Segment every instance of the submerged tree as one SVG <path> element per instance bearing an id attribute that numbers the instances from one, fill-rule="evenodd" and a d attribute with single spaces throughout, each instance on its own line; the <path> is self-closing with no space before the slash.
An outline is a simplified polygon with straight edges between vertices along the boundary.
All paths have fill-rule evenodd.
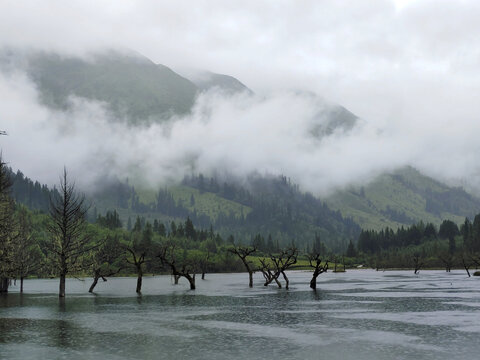
<path id="1" fill-rule="evenodd" d="M 439 259 L 441 260 L 445 267 L 446 272 L 450 272 L 453 266 L 455 258 L 454 255 L 451 254 L 450 251 L 442 251 L 438 256 Z"/>
<path id="2" fill-rule="evenodd" d="M 76 194 L 74 183 L 70 182 L 67 175 L 67 171 L 65 168 L 61 179 L 59 192 L 52 196 L 50 208 L 50 221 L 47 227 L 51 237 L 45 244 L 47 251 L 52 255 L 56 273 L 60 276 L 59 293 L 59 297 L 65 297 L 65 282 L 67 274 L 78 272 L 85 269 L 84 257 L 92 250 L 98 246 L 91 243 L 91 239 L 86 230 L 86 217 L 88 209 L 85 203 L 85 196 Z"/>
<path id="3" fill-rule="evenodd" d="M 261 265 L 260 270 L 261 271 L 264 278 L 265 279 L 264 286 L 268 286 L 271 282 L 275 281 L 278 287 L 281 288 L 281 284 L 278 279 L 279 273 L 278 273 L 274 270 L 273 265 L 269 260 L 270 259 L 263 258 L 259 260 Z"/>
<path id="4" fill-rule="evenodd" d="M 294 265 L 297 261 L 298 250 L 294 247 L 290 247 L 289 249 L 283 250 L 278 254 L 270 254 L 270 262 L 265 259 L 260 259 L 261 265 L 261 271 L 265 279 L 264 287 L 265 286 L 269 285 L 272 281 L 276 282 L 279 288 L 283 287 L 282 286 L 278 279 L 281 274 L 285 281 L 285 287 L 288 291 L 289 287 L 289 280 L 285 272 L 289 268 Z"/>
<path id="5" fill-rule="evenodd" d="M 183 277 L 187 279 L 190 285 L 190 290 L 195 290 L 196 287 L 195 282 L 195 272 L 197 265 L 193 259 L 189 259 L 186 255 L 181 258 L 178 253 L 175 245 L 173 242 L 169 242 L 161 246 L 160 250 L 157 256 L 160 260 L 162 264 L 170 269 L 171 273 L 176 279 L 175 283 L 178 283 L 178 278 Z"/>
<path id="6" fill-rule="evenodd" d="M 414 274 L 418 274 L 419 270 L 423 267 L 423 260 L 419 253 L 415 253 L 413 256 L 414 270 Z"/>
<path id="7" fill-rule="evenodd" d="M 137 274 L 137 278 L 136 293 L 140 294 L 142 286 L 144 266 L 147 261 L 147 254 L 149 253 L 151 245 L 150 239 L 144 238 L 139 231 L 134 231 L 131 235 L 131 240 L 129 244 L 123 246 L 126 253 L 125 260 L 128 264 L 132 265 L 135 269 Z"/>
<path id="8" fill-rule="evenodd" d="M 318 276 L 328 270 L 328 261 L 327 259 L 323 265 L 322 266 L 322 262 L 321 255 L 318 253 L 312 253 L 307 256 L 308 258 L 310 267 L 314 268 L 314 269 L 310 283 L 310 287 L 314 290 L 316 290 L 316 281 Z"/>
<path id="9" fill-rule="evenodd" d="M 289 280 L 285 272 L 287 269 L 296 264 L 297 260 L 298 251 L 294 246 L 285 250 L 282 250 L 279 255 L 275 256 L 276 255 L 271 255 L 270 257 L 275 266 L 277 273 L 281 274 L 285 281 L 285 287 L 288 291 L 289 287 Z"/>
<path id="10" fill-rule="evenodd" d="M 123 269 L 124 255 L 125 254 L 120 244 L 118 237 L 109 235 L 106 239 L 94 253 L 91 259 L 91 264 L 93 275 L 93 282 L 88 291 L 92 293 L 100 278 L 105 282 L 107 281 L 107 277 L 113 276 L 119 273 Z"/>
<path id="11" fill-rule="evenodd" d="M 466 254 L 462 253 L 461 257 L 462 265 L 463 265 L 466 272 L 468 276 L 468 277 L 472 277 L 471 276 L 469 269 L 471 265 L 468 260 Z"/>
<path id="12" fill-rule="evenodd" d="M 257 248 L 255 247 L 249 247 L 235 246 L 232 248 L 228 249 L 228 251 L 238 256 L 244 265 L 249 275 L 249 287 L 253 287 L 253 276 L 254 270 L 251 262 L 247 260 L 247 257 L 252 254 L 256 252 Z"/>
<path id="13" fill-rule="evenodd" d="M 205 280 L 205 275 L 209 268 L 211 264 L 210 259 L 210 252 L 207 250 L 204 255 L 199 257 L 197 260 L 199 268 L 201 272 L 201 279 L 204 280 Z"/>

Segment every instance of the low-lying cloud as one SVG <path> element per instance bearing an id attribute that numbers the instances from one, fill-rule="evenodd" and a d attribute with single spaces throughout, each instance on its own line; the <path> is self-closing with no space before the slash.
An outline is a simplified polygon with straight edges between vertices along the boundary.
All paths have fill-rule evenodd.
<path id="1" fill-rule="evenodd" d="M 312 129 L 329 122 L 328 111 L 332 105 L 310 94 L 289 92 L 280 92 L 265 96 L 246 94 L 227 96 L 217 91 L 206 92 L 199 96 L 190 115 L 173 118 L 166 122 L 133 128 L 123 121 L 113 121 L 108 104 L 72 97 L 70 110 L 53 110 L 41 104 L 35 85 L 21 72 L 0 75 L 0 87 L 2 126 L 10 135 L 1 139 L 4 157 L 13 168 L 18 168 L 30 177 L 49 184 L 55 184 L 64 165 L 69 169 L 78 184 L 85 188 L 102 177 L 128 178 L 138 183 L 155 187 L 170 182 L 180 180 L 191 173 L 216 174 L 226 173 L 242 178 L 252 173 L 286 175 L 305 189 L 321 196 L 347 186 L 366 183 L 380 173 L 408 165 L 413 165 L 422 171 L 440 178 L 458 183 L 464 181 L 473 186 L 480 177 L 476 155 L 480 149 L 477 135 L 480 130 L 480 123 L 473 130 L 471 119 L 456 119 L 455 123 L 448 123 L 448 119 L 438 119 L 443 123 L 433 127 L 414 119 L 400 124 L 359 119 L 351 130 L 340 129 L 322 137 L 313 136 Z"/>
<path id="2" fill-rule="evenodd" d="M 4 158 L 31 177 L 52 184 L 65 164 L 80 183 L 91 184 L 99 173 L 146 180 L 151 184 L 179 179 L 190 172 L 211 173 L 219 169 L 242 176 L 252 171 L 287 175 L 305 189 L 321 194 L 353 184 L 366 182 L 383 172 L 410 164 L 427 174 L 450 183 L 480 189 L 479 141 L 480 45 L 480 3 L 475 0 L 374 0 L 365 2 L 346 0 L 262 2 L 247 0 L 240 5 L 219 0 L 199 1 L 153 2 L 147 0 L 98 2 L 46 0 L 41 2 L 6 2 L 0 5 L 0 47 L 15 47 L 81 55 L 112 47 L 126 48 L 138 51 L 154 61 L 174 68 L 189 67 L 233 75 L 260 95 L 228 97 L 212 92 L 200 96 L 191 115 L 172 120 L 168 124 L 134 128 L 119 122 L 112 123 L 107 104 L 72 98 L 72 107 L 67 111 L 52 110 L 40 104 L 36 88 L 23 73 L 0 74 L 0 129 L 8 130 L 9 136 L 0 138 Z M 320 140 L 311 137 L 311 127 L 323 105 L 309 96 L 289 89 L 308 90 L 344 106 L 361 118 L 350 132 L 336 132 Z"/>

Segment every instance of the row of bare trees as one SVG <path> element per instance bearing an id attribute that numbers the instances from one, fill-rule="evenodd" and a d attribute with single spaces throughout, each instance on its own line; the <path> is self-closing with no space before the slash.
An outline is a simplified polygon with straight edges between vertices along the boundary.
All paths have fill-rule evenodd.
<path id="1" fill-rule="evenodd" d="M 474 266 L 478 269 L 480 266 L 480 254 L 476 253 L 467 252 L 463 252 L 456 254 L 452 254 L 448 252 L 443 252 L 438 255 L 438 257 L 444 265 L 446 272 L 451 272 L 451 269 L 455 266 L 461 265 L 465 270 L 468 276 L 471 277 L 470 268 Z M 418 274 L 420 269 L 425 266 L 425 259 L 419 253 L 415 253 L 412 258 L 414 267 L 414 273 Z"/>
<path id="2" fill-rule="evenodd" d="M 253 287 L 253 275 L 256 271 L 260 271 L 264 278 L 264 286 L 267 286 L 273 282 L 275 282 L 279 288 L 282 288 L 282 284 L 279 279 L 281 274 L 285 282 L 285 289 L 289 290 L 289 280 L 285 270 L 294 268 L 297 263 L 298 253 L 298 249 L 293 246 L 283 250 L 276 254 L 271 254 L 267 257 L 259 258 L 260 266 L 255 266 L 247 257 L 252 255 L 257 251 L 257 247 L 241 246 L 235 246 L 228 250 L 239 257 L 249 275 L 249 287 Z M 309 261 L 309 265 L 313 270 L 312 278 L 310 282 L 310 288 L 316 290 L 316 285 L 317 277 L 328 270 L 329 259 L 322 260 L 321 254 L 315 251 L 307 255 Z"/>
<path id="3" fill-rule="evenodd" d="M 153 259 L 158 259 L 163 269 L 168 269 L 178 284 L 178 278 L 183 277 L 188 280 L 191 289 L 195 289 L 195 272 L 202 272 L 202 278 L 204 278 L 208 263 L 209 253 L 202 257 L 193 259 L 185 256 L 174 241 L 167 241 L 163 243 L 153 243 L 151 238 L 140 233 L 132 235 L 132 240 L 121 243 L 118 238 L 108 237 L 103 241 L 93 240 L 86 228 L 86 215 L 88 208 L 85 203 L 85 197 L 77 195 L 74 188 L 74 184 L 68 180 L 65 168 L 60 183 L 60 190 L 57 198 L 52 199 L 50 216 L 52 220 L 49 224 L 48 230 L 52 238 L 47 247 L 48 253 L 53 256 L 52 262 L 56 264 L 56 274 L 60 276 L 59 297 L 65 297 L 65 280 L 68 273 L 77 273 L 87 268 L 93 271 L 93 282 L 88 291 L 92 292 L 100 279 L 106 282 L 106 278 L 117 274 L 128 265 L 135 269 L 137 276 L 136 292 L 141 293 L 144 270 L 147 263 Z"/>

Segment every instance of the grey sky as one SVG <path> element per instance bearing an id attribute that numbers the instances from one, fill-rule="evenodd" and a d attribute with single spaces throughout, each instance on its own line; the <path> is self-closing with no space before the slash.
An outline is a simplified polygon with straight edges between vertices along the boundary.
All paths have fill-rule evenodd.
<path id="1" fill-rule="evenodd" d="M 431 174 L 449 180 L 462 181 L 478 177 L 479 169 L 475 156 L 480 149 L 475 135 L 479 133 L 480 89 L 480 1 L 442 0 L 392 1 L 383 0 L 261 1 L 74 1 L 13 1 L 1 0 L 0 5 L 0 46 L 32 47 L 68 53 L 83 54 L 107 47 L 121 47 L 136 50 L 154 61 L 177 69 L 192 67 L 233 75 L 260 94 L 272 97 L 270 107 L 290 89 L 310 90 L 329 100 L 342 104 L 368 122 L 368 130 L 360 130 L 364 140 L 353 138 L 331 141 L 342 149 L 329 155 L 338 162 L 358 156 L 345 167 L 340 183 L 344 184 L 348 178 L 365 175 L 359 166 L 373 156 L 371 173 L 409 163 Z M 256 165 L 272 164 L 268 170 L 283 171 L 297 167 L 297 173 L 307 173 L 309 161 L 317 161 L 322 171 L 314 173 L 304 184 L 311 189 L 311 180 L 334 168 L 322 165 L 330 152 L 323 152 L 313 159 L 294 152 L 297 156 L 275 166 L 275 157 L 267 157 Z M 47 111 L 35 103 L 30 83 L 3 78 L 2 90 L 18 100 L 24 108 L 27 102 L 38 111 Z M 254 154 L 243 154 L 231 158 L 249 160 Z M 21 119 L 20 106 L 9 113 Z M 274 150 L 281 151 L 280 144 L 272 144 Z M 268 107 L 272 118 L 278 115 Z M 230 110 L 235 112 L 237 105 L 231 104 Z M 292 99 L 297 104 L 304 100 Z M 332 182 L 340 181 L 333 175 Z"/>

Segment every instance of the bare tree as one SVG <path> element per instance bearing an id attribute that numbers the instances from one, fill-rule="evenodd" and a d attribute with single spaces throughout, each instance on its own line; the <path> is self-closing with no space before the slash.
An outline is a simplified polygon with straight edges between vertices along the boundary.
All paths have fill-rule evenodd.
<path id="1" fill-rule="evenodd" d="M 264 286 L 268 286 L 274 280 L 280 289 L 282 286 L 280 282 L 278 280 L 279 273 L 275 272 L 272 265 L 270 261 L 270 259 L 262 258 L 263 259 L 259 259 L 259 260 L 261 264 L 260 270 L 265 279 Z"/>
<path id="2" fill-rule="evenodd" d="M 414 274 L 418 274 L 419 271 L 424 264 L 423 263 L 421 256 L 419 254 L 415 254 L 413 255 L 414 269 Z"/>
<path id="3" fill-rule="evenodd" d="M 137 278 L 136 293 L 140 294 L 141 292 L 143 277 L 143 267 L 147 260 L 147 254 L 148 248 L 143 244 L 135 239 L 133 239 L 130 245 L 123 245 L 127 255 L 125 259 L 127 263 L 133 265 L 135 269 L 137 274 Z"/>
<path id="4" fill-rule="evenodd" d="M 288 291 L 289 287 L 289 280 L 285 272 L 289 268 L 293 266 L 297 261 L 298 250 L 294 247 L 290 247 L 289 249 L 283 250 L 278 254 L 270 254 L 270 263 L 265 259 L 261 259 L 261 270 L 263 275 L 266 280 L 264 284 L 265 286 L 269 285 L 272 281 L 276 282 L 279 288 L 282 288 L 281 284 L 278 279 L 281 274 L 285 281 L 285 287 Z"/>
<path id="5" fill-rule="evenodd" d="M 206 255 L 198 259 L 199 269 L 200 267 L 201 273 L 201 279 L 204 280 L 205 280 L 205 275 L 207 271 L 210 266 L 210 253 L 207 249 Z"/>
<path id="6" fill-rule="evenodd" d="M 289 287 L 289 280 L 286 275 L 285 271 L 296 263 L 297 261 L 298 250 L 294 246 L 285 250 L 282 250 L 278 256 L 270 255 L 270 257 L 275 266 L 277 273 L 282 274 L 285 281 L 285 287 L 288 291 Z"/>
<path id="7" fill-rule="evenodd" d="M 310 283 L 310 287 L 314 290 L 316 290 L 316 281 L 318 276 L 328 270 L 328 261 L 327 259 L 323 265 L 322 266 L 322 262 L 321 255 L 318 253 L 312 253 L 307 256 L 309 261 L 309 265 L 314 269 Z"/>
<path id="8" fill-rule="evenodd" d="M 453 266 L 455 258 L 454 257 L 450 252 L 444 251 L 439 254 L 438 257 L 443 263 L 445 267 L 446 272 L 450 272 Z"/>
<path id="9" fill-rule="evenodd" d="M 249 275 L 249 287 L 253 287 L 253 275 L 254 271 L 251 262 L 247 260 L 247 257 L 252 254 L 256 252 L 256 247 L 249 247 L 235 246 L 232 248 L 228 249 L 228 251 L 238 256 L 244 265 Z"/>
<path id="10" fill-rule="evenodd" d="M 163 265 L 169 267 L 173 276 L 175 277 L 177 284 L 180 277 L 185 277 L 188 281 L 190 285 L 190 290 L 195 290 L 195 275 L 196 265 L 194 261 L 185 257 L 180 261 L 177 259 L 179 258 L 176 252 L 176 248 L 174 243 L 170 242 L 162 246 L 159 253 L 157 256 L 160 260 Z"/>
<path id="11" fill-rule="evenodd" d="M 467 260 L 466 255 L 462 253 L 461 257 L 462 263 L 466 272 L 469 278 L 471 275 L 469 269 L 471 265 Z"/>
<path id="12" fill-rule="evenodd" d="M 85 196 L 76 194 L 74 183 L 69 182 L 65 167 L 60 182 L 60 191 L 53 196 L 50 200 L 50 221 L 46 228 L 52 237 L 49 240 L 45 245 L 48 252 L 52 255 L 56 271 L 60 278 L 59 291 L 59 297 L 65 297 L 65 281 L 67 274 L 78 272 L 85 269 L 84 257 L 92 250 L 99 245 L 91 243 L 91 238 L 86 231 L 86 215 L 88 208 L 85 203 Z"/>
<path id="13" fill-rule="evenodd" d="M 476 269 L 478 269 L 479 266 L 480 268 L 480 254 L 476 253 L 472 253 L 470 256 L 471 261 L 475 264 Z"/>
<path id="14" fill-rule="evenodd" d="M 118 240 L 117 236 L 108 236 L 98 249 L 94 253 L 90 261 L 93 274 L 93 281 L 89 289 L 90 294 L 92 292 L 97 284 L 99 279 L 102 279 L 104 282 L 107 281 L 107 277 L 113 276 L 119 273 L 123 268 L 122 264 L 125 260 L 124 256 L 125 254 Z"/>

